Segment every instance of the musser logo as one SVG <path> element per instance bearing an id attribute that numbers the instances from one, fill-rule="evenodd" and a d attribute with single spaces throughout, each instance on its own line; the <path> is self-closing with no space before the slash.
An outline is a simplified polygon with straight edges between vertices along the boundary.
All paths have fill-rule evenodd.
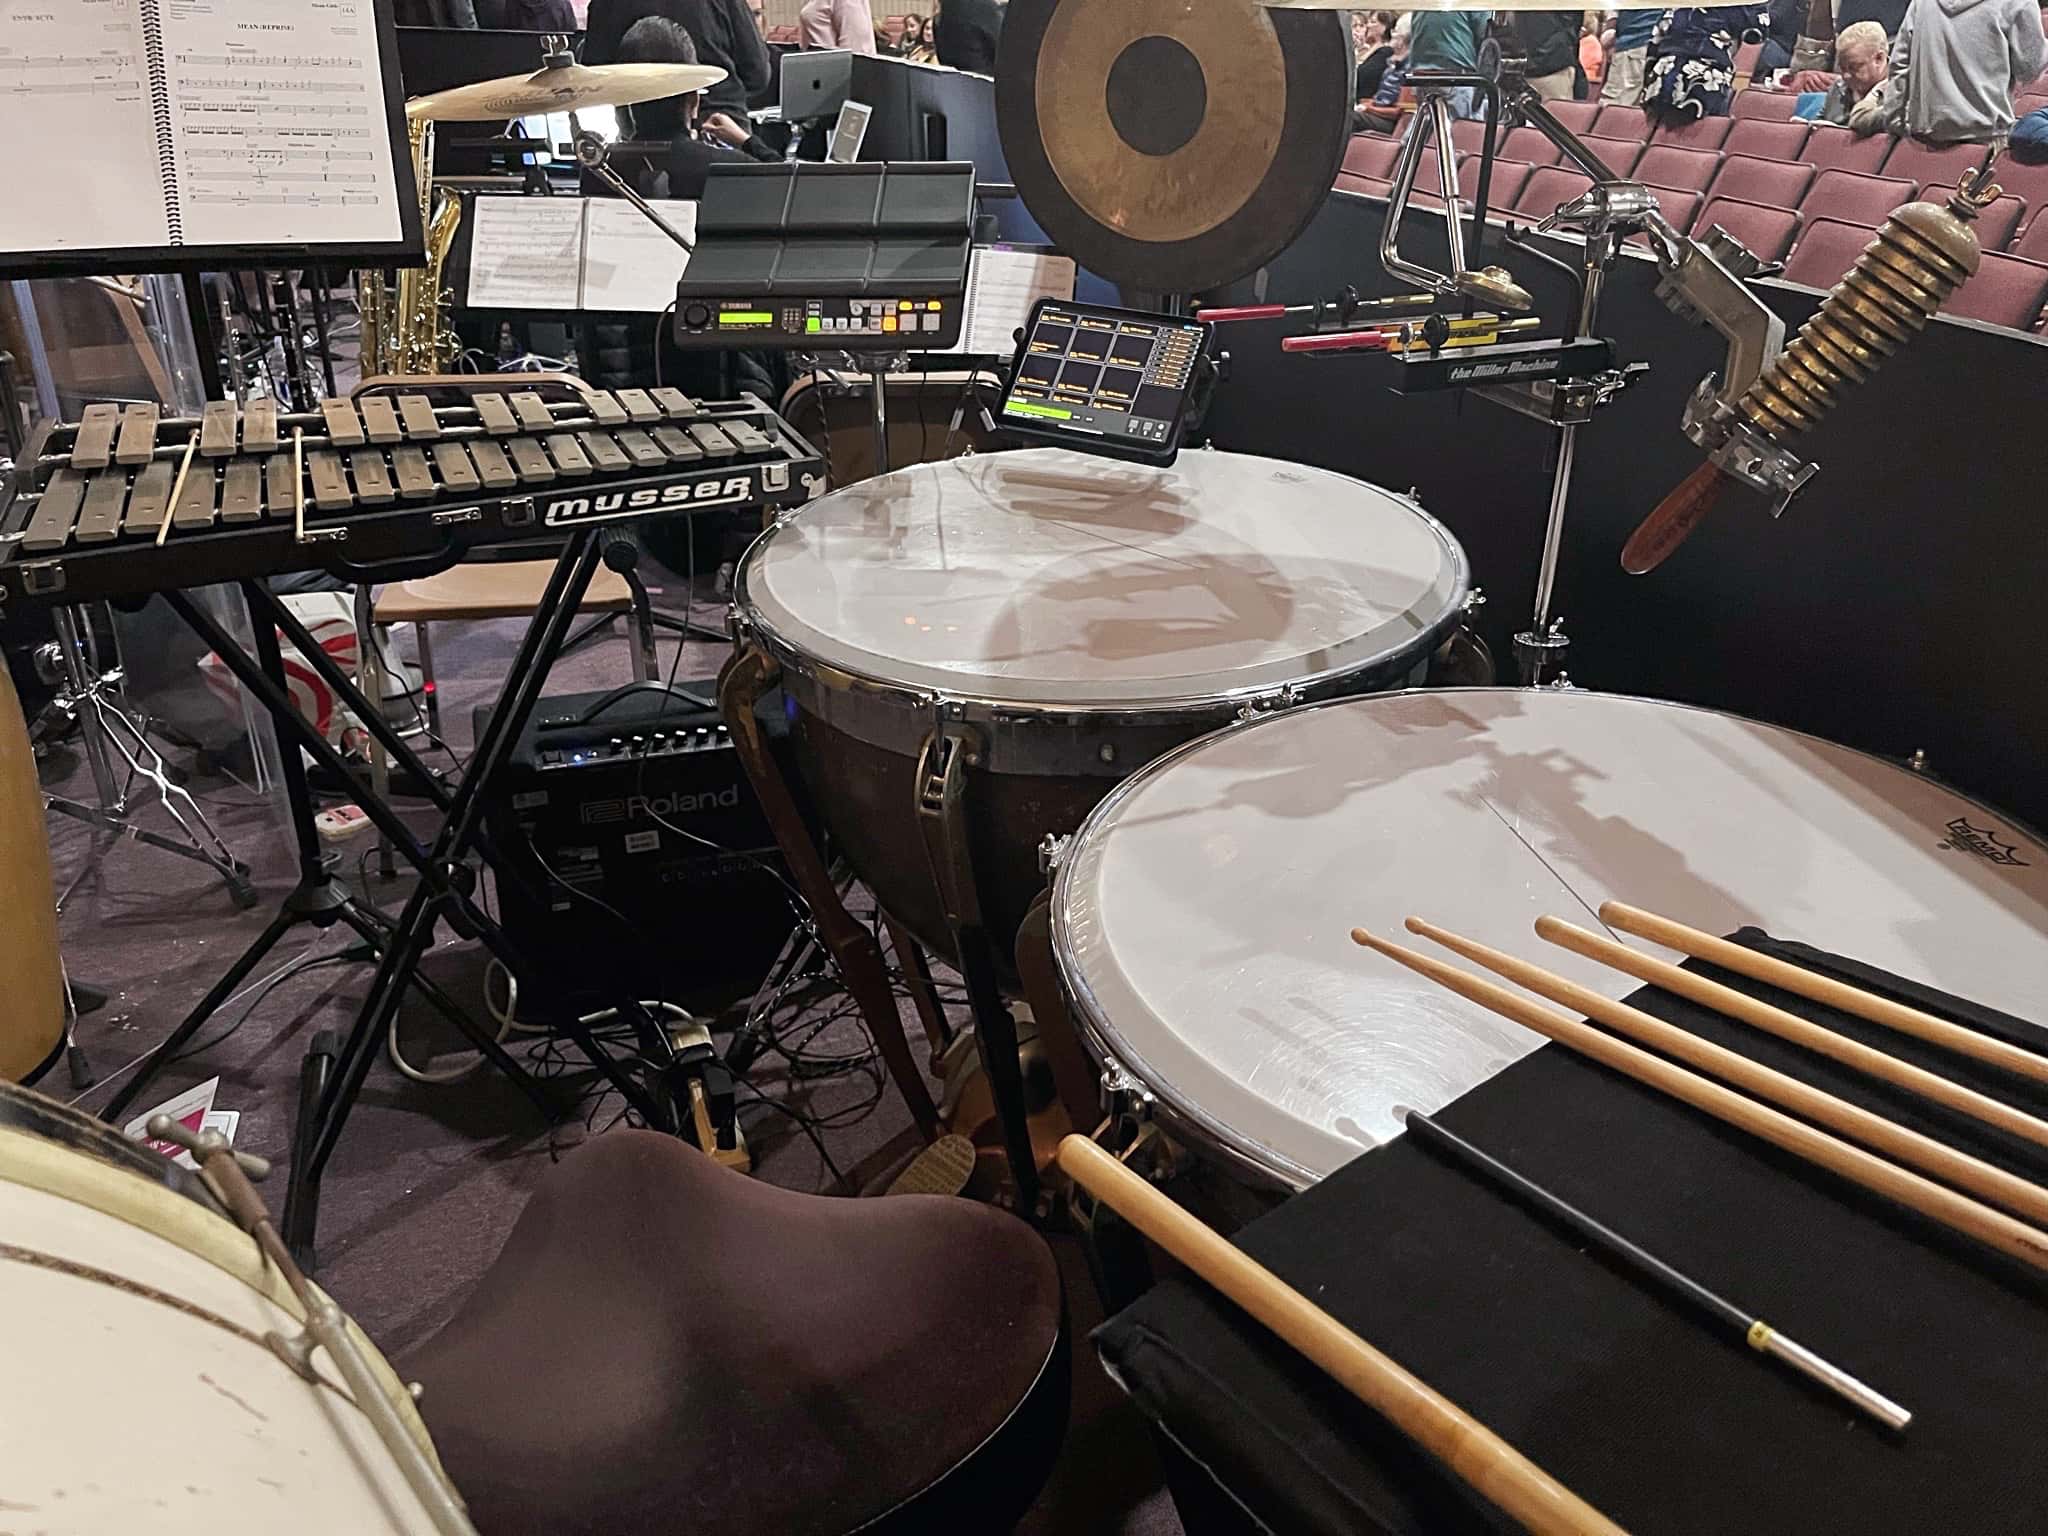
<path id="1" fill-rule="evenodd" d="M 2000 865 L 2028 867 L 2027 862 L 2017 857 L 2018 844 L 2003 840 L 1993 828 L 1976 828 L 1964 816 L 1947 823 L 1948 839 L 1938 845 L 1943 848 L 1965 851 Z"/>
<path id="2" fill-rule="evenodd" d="M 556 527 L 635 516 L 648 512 L 686 506 L 699 507 L 742 502 L 752 498 L 754 481 L 752 475 L 739 475 L 724 479 L 623 491 L 556 498 L 548 503 L 544 516 L 546 526 Z"/>
<path id="3" fill-rule="evenodd" d="M 724 791 L 708 791 L 698 794 L 673 794 L 651 797 L 638 795 L 622 799 L 611 799 L 585 802 L 580 820 L 586 825 L 622 822 L 689 814 L 710 809 L 735 809 L 741 804 L 740 787 L 735 783 Z"/>

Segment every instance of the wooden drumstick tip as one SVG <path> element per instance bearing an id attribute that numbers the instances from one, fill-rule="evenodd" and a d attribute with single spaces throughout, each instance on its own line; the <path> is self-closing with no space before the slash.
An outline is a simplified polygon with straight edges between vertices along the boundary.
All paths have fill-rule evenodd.
<path id="1" fill-rule="evenodd" d="M 1694 532 L 1733 482 L 1723 471 L 1709 461 L 1693 472 L 1638 526 L 1625 545 L 1619 562 L 1630 575 L 1644 575 L 1658 567 Z"/>

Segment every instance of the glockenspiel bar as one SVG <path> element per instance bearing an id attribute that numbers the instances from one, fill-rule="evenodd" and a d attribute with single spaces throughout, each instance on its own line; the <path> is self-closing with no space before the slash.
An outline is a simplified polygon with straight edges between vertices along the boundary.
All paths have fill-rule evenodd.
<path id="1" fill-rule="evenodd" d="M 624 408 L 631 423 L 635 425 L 650 425 L 663 419 L 663 410 L 644 389 L 621 389 L 616 392 L 618 403 Z"/>
<path id="2" fill-rule="evenodd" d="M 463 444 L 459 442 L 441 441 L 433 443 L 431 451 L 434 466 L 443 485 L 449 492 L 459 495 L 467 495 L 480 489 L 482 482 Z"/>
<path id="3" fill-rule="evenodd" d="M 157 428 L 160 416 L 159 406 L 153 402 L 129 405 L 123 412 L 113 462 L 125 466 L 141 466 L 149 463 L 155 451 Z"/>
<path id="4" fill-rule="evenodd" d="M 519 421 L 503 395 L 494 392 L 476 393 L 472 402 L 477 411 L 484 430 L 492 436 L 507 437 L 517 434 L 520 430 Z"/>
<path id="5" fill-rule="evenodd" d="M 696 403 L 681 391 L 672 387 L 663 387 L 651 391 L 652 399 L 669 418 L 676 420 L 688 420 L 700 414 Z"/>
<path id="6" fill-rule="evenodd" d="M 602 474 L 618 473 L 631 468 L 631 461 L 605 431 L 586 430 L 576 434 L 576 439 L 584 449 L 596 471 Z"/>
<path id="7" fill-rule="evenodd" d="M 369 395 L 356 402 L 365 425 L 368 442 L 373 445 L 385 446 L 394 445 L 404 441 L 406 435 L 390 397 Z"/>
<path id="8" fill-rule="evenodd" d="M 199 453 L 202 458 L 212 460 L 232 457 L 237 452 L 238 430 L 238 412 L 234 401 L 210 401 L 204 408 L 201 420 Z M 207 519 L 211 521 L 211 508 Z"/>
<path id="9" fill-rule="evenodd" d="M 121 531 L 124 537 L 141 537 L 155 539 L 168 512 L 168 503 L 176 478 L 175 466 L 168 459 L 158 459 L 146 464 L 137 473 L 128 498 Z"/>
<path id="10" fill-rule="evenodd" d="M 595 421 L 601 426 L 608 427 L 626 425 L 629 420 L 629 412 L 610 392 L 601 390 L 587 390 L 584 395 Z"/>
<path id="11" fill-rule="evenodd" d="M 479 438 L 469 443 L 469 452 L 485 488 L 494 491 L 515 488 L 519 482 L 519 477 L 508 460 L 504 449 L 499 443 L 489 438 Z"/>
<path id="12" fill-rule="evenodd" d="M 298 480 L 293 456 L 287 451 L 272 454 L 265 464 L 265 512 L 269 518 L 294 518 L 297 512 Z M 249 429 L 245 421 L 245 439 Z"/>
<path id="13" fill-rule="evenodd" d="M 635 468 L 646 469 L 664 467 L 668 461 L 668 457 L 647 432 L 635 430 L 621 430 L 614 435 L 617 444 Z"/>
<path id="14" fill-rule="evenodd" d="M 565 476 L 574 477 L 588 476 L 592 471 L 591 462 L 574 435 L 565 432 L 552 435 L 545 439 L 548 451 L 557 469 Z"/>
<path id="15" fill-rule="evenodd" d="M 717 426 L 706 422 L 693 425 L 687 429 L 705 456 L 713 459 L 736 457 L 737 449 L 733 441 Z"/>
<path id="16" fill-rule="evenodd" d="M 675 427 L 659 427 L 653 433 L 653 439 L 671 461 L 678 463 L 691 463 L 701 461 L 704 457 L 703 451 L 685 430 Z"/>
<path id="17" fill-rule="evenodd" d="M 111 404 L 96 404 L 85 407 L 74 439 L 69 468 L 82 473 L 103 470 L 109 466 L 115 436 L 121 421 L 121 407 Z"/>
<path id="18" fill-rule="evenodd" d="M 525 431 L 549 431 L 554 425 L 553 415 L 547 404 L 537 392 L 523 391 L 511 395 L 508 401 L 515 412 L 521 429 Z"/>
<path id="19" fill-rule="evenodd" d="M 239 524 L 260 521 L 262 517 L 262 462 L 254 456 L 242 455 L 229 462 L 223 472 L 220 502 L 220 517 L 224 524 Z"/>
<path id="20" fill-rule="evenodd" d="M 264 397 L 249 402 L 244 410 L 242 432 L 243 450 L 251 455 L 263 456 L 275 453 L 280 446 L 278 409 L 276 399 Z"/>
<path id="21" fill-rule="evenodd" d="M 552 483 L 557 477 L 556 471 L 539 439 L 525 436 L 510 438 L 508 445 L 519 479 L 527 485 L 543 485 Z"/>
<path id="22" fill-rule="evenodd" d="M 440 437 L 443 430 L 429 398 L 417 393 L 398 396 L 398 406 L 407 436 L 416 443 L 430 442 Z"/>
<path id="23" fill-rule="evenodd" d="M 354 452 L 349 459 L 357 499 L 365 505 L 375 506 L 391 504 L 396 498 L 396 492 L 381 450 L 371 448 Z"/>
<path id="24" fill-rule="evenodd" d="M 330 446 L 337 448 L 360 447 L 366 440 L 364 428 L 353 401 L 342 397 L 321 401 L 321 410 Z M 339 472 L 340 462 L 337 456 L 334 461 L 335 471 Z"/>
<path id="25" fill-rule="evenodd" d="M 321 511 L 341 511 L 353 505 L 341 454 L 324 449 L 310 451 L 306 455 L 306 466 L 312 489 L 313 504 Z"/>
<path id="26" fill-rule="evenodd" d="M 735 418 L 722 423 L 722 428 L 742 453 L 752 455 L 768 453 L 772 448 L 772 441 L 750 423 Z"/>
<path id="27" fill-rule="evenodd" d="M 21 540 L 22 548 L 29 553 L 56 552 L 68 544 L 85 489 L 85 480 L 67 468 L 55 473 L 43 491 Z"/>
<path id="28" fill-rule="evenodd" d="M 404 446 L 392 451 L 392 467 L 396 477 L 400 498 L 407 500 L 429 500 L 436 494 L 436 485 L 423 449 L 413 446 Z"/>
<path id="29" fill-rule="evenodd" d="M 73 537 L 81 544 L 103 543 L 113 540 L 119 532 L 121 517 L 127 497 L 127 475 L 124 469 L 117 468 L 97 474 L 88 483 Z"/>
<path id="30" fill-rule="evenodd" d="M 216 513 L 216 484 L 213 464 L 194 459 L 171 512 L 173 530 L 197 530 L 213 527 Z"/>

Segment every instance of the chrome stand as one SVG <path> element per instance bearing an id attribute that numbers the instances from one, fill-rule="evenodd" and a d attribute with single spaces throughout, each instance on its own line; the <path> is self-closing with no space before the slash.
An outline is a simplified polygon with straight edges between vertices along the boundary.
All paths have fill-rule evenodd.
<path id="1" fill-rule="evenodd" d="M 148 738 L 149 719 L 129 714 L 120 695 L 126 673 L 117 654 L 112 667 L 102 669 L 90 621 L 81 608 L 63 607 L 52 611 L 57 638 L 54 648 L 65 689 L 45 710 L 77 722 L 82 750 L 94 782 L 96 805 L 57 794 L 46 795 L 46 807 L 94 827 L 93 844 L 80 868 L 57 899 L 59 912 L 80 884 L 97 869 L 113 843 L 124 837 L 209 867 L 222 879 L 239 908 L 246 910 L 257 902 L 247 866 L 236 858 L 188 790 L 170 779 L 166 762 Z M 140 778 L 183 835 L 181 840 L 137 824 L 145 805 L 132 795 Z M 125 765 L 125 776 L 117 778 L 116 757 Z"/>

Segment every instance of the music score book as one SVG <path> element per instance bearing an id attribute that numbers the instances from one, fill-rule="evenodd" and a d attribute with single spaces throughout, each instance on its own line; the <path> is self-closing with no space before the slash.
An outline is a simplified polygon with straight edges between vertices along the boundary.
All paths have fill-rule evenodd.
<path id="1" fill-rule="evenodd" d="M 415 260 L 421 253 L 420 217 L 397 77 L 390 0 L 0 0 L 0 142 L 10 146 L 15 183 L 10 216 L 0 223 L 0 270 L 12 275 L 89 271 L 129 273 L 258 264 L 284 250 L 316 259 Z"/>
<path id="2" fill-rule="evenodd" d="M 1077 266 L 1073 258 L 1039 250 L 992 245 L 975 247 L 971 255 L 960 340 L 941 355 L 1011 357 L 1017 346 L 1016 334 L 1027 322 L 1039 298 L 1073 300 Z"/>
<path id="3" fill-rule="evenodd" d="M 463 303 L 470 309 L 659 314 L 675 302 L 677 283 L 688 263 L 688 254 L 624 199 L 478 195 L 469 206 L 474 229 L 469 248 L 469 279 Z M 697 206 L 694 201 L 656 200 L 651 205 L 686 238 L 694 238 Z"/>

